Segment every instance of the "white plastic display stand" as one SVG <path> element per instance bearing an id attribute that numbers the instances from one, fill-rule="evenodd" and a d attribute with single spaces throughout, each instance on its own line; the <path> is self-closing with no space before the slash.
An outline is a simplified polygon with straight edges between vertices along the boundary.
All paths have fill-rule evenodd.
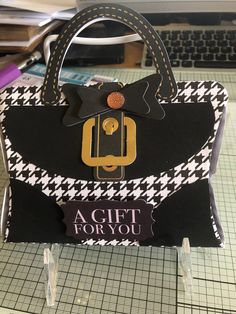
<path id="1" fill-rule="evenodd" d="M 55 304 L 57 288 L 58 268 L 61 245 L 59 244 L 52 244 L 50 248 L 44 248 L 44 269 L 46 277 L 45 286 L 45 292 L 47 304 L 49 306 L 54 306 Z M 184 238 L 182 243 L 182 247 L 177 247 L 178 257 L 178 262 L 182 276 L 182 278 L 186 295 L 191 295 L 192 293 L 193 282 L 192 278 L 191 259 L 190 243 L 188 238 Z"/>
<path id="2" fill-rule="evenodd" d="M 60 252 L 60 244 L 52 244 L 50 249 L 45 247 L 44 252 L 44 269 L 46 277 L 45 284 L 45 289 L 46 301 L 48 306 L 52 306 L 55 305 L 57 287 L 58 269 L 59 258 Z"/>
<path id="3" fill-rule="evenodd" d="M 192 267 L 191 264 L 191 256 L 190 243 L 188 238 L 184 238 L 182 243 L 182 247 L 178 247 L 177 249 L 178 255 L 178 263 L 181 273 L 184 286 L 185 293 L 187 296 L 192 295 L 193 289 Z"/>

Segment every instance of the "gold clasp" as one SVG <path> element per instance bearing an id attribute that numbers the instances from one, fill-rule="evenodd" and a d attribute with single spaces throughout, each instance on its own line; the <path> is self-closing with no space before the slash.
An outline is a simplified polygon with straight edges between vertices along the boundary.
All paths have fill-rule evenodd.
<path id="1" fill-rule="evenodd" d="M 136 125 L 133 119 L 129 117 L 124 117 L 124 127 L 126 127 L 126 156 L 114 156 L 110 155 L 102 157 L 92 157 L 92 134 L 93 134 L 92 130 L 95 125 L 95 118 L 91 118 L 86 121 L 83 126 L 82 147 L 82 152 L 81 157 L 83 162 L 87 165 L 92 167 L 107 166 L 126 166 L 131 164 L 135 161 L 137 153 L 136 152 Z M 111 131 L 110 135 L 114 132 L 116 127 L 113 123 L 109 122 L 107 130 L 103 125 L 103 128 L 108 135 Z M 102 123 L 104 124 L 106 120 Z"/>

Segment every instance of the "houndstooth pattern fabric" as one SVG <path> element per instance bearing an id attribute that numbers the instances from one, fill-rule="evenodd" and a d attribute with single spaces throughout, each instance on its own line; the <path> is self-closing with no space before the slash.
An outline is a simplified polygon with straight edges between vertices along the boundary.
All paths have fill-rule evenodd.
<path id="1" fill-rule="evenodd" d="M 172 103 L 176 103 L 211 102 L 214 110 L 215 118 L 214 131 L 203 146 L 198 153 L 192 156 L 185 162 L 167 171 L 161 173 L 157 176 L 153 175 L 146 177 L 116 182 L 103 182 L 80 180 L 64 177 L 56 174 L 51 177 L 46 169 L 42 169 L 31 163 L 24 161 L 23 157 L 17 152 L 15 152 L 7 135 L 4 128 L 2 128 L 5 145 L 9 176 L 39 188 L 44 193 L 52 198 L 57 202 L 64 202 L 70 200 L 88 200 L 90 201 L 103 199 L 124 201 L 131 200 L 142 199 L 156 207 L 167 197 L 179 190 L 183 185 L 190 184 L 200 180 L 209 178 L 210 163 L 213 145 L 220 120 L 228 98 L 227 92 L 218 82 L 210 81 L 189 82 L 178 82 L 178 93 Z M 11 87 L 4 90 L 0 95 L 0 122 L 3 122 L 5 117 L 4 112 L 11 106 L 42 106 L 40 98 L 41 87 Z M 63 106 L 67 105 L 63 96 L 61 102 L 55 106 Z M 220 238 L 216 229 L 215 235 L 218 240 Z M 214 225 L 214 218 L 212 215 L 213 227 Z"/>

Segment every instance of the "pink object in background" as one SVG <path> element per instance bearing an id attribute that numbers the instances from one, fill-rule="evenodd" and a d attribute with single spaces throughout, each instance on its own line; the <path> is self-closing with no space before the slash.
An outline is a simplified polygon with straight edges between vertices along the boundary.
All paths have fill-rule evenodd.
<path id="1" fill-rule="evenodd" d="M 4 87 L 5 86 L 17 78 L 22 74 L 20 70 L 16 64 L 8 64 L 6 67 L 0 70 L 0 88 Z"/>
<path id="2" fill-rule="evenodd" d="M 0 88 L 4 87 L 5 86 L 10 83 L 16 79 L 22 74 L 22 70 L 37 61 L 41 58 L 41 53 L 37 51 L 36 51 L 29 56 L 24 61 L 17 65 L 12 63 L 9 64 L 4 68 L 0 70 Z"/>

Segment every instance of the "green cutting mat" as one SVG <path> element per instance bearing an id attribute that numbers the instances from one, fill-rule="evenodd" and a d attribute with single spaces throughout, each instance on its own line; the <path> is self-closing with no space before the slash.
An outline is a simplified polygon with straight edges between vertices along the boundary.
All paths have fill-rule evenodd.
<path id="1" fill-rule="evenodd" d="M 100 314 L 125 313 L 129 314 L 188 313 L 222 313 L 227 314 L 236 313 L 236 198 L 235 188 L 236 166 L 236 147 L 235 143 L 236 133 L 236 74 L 214 73 L 176 73 L 176 80 L 218 80 L 228 89 L 230 97 L 228 109 L 227 123 L 223 146 L 218 166 L 218 171 L 213 181 L 216 197 L 225 234 L 226 242 L 226 249 L 192 249 L 192 258 L 194 281 L 194 294 L 190 297 L 185 297 L 181 280 L 178 274 L 176 249 L 160 248 L 98 247 L 89 247 L 63 246 L 60 257 L 58 289 L 56 305 L 52 308 L 46 307 L 44 291 L 43 256 L 44 245 L 32 244 L 0 244 L 0 313 L 6 314 L 25 313 L 53 313 Z M 97 74 L 113 76 L 124 82 L 132 82 L 152 72 L 141 70 L 123 70 L 85 69 Z M 2 195 L 2 191 L 6 178 L 2 162 L 0 162 L 0 199 Z"/>

